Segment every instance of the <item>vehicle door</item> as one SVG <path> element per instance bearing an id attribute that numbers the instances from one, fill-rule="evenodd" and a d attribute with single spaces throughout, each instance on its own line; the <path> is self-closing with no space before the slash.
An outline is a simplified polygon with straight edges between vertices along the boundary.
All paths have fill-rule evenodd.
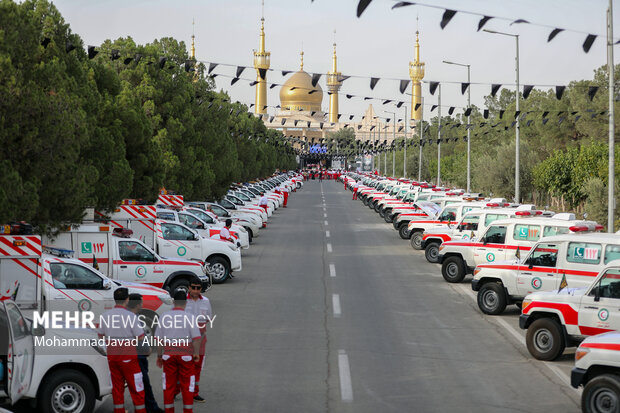
<path id="1" fill-rule="evenodd" d="M 588 293 L 582 297 L 578 314 L 578 324 L 581 335 L 593 335 L 612 330 L 620 330 L 620 269 L 614 268 L 610 268 L 597 280 Z"/>
<path id="2" fill-rule="evenodd" d="M 557 267 L 558 255 L 562 244 L 556 243 L 539 243 L 529 254 L 521 265 L 518 266 L 517 283 L 516 287 L 519 296 L 523 296 L 536 291 L 552 291 L 558 287 L 562 274 L 558 274 Z"/>
<path id="3" fill-rule="evenodd" d="M 7 366 L 5 373 L 10 369 L 11 373 L 11 379 L 8 383 L 8 393 L 12 402 L 19 400 L 24 393 L 28 391 L 32 377 L 34 361 L 34 343 L 29 326 L 18 308 L 13 302 L 7 300 L 0 302 L 0 355 Z M 10 376 L 6 373 L 6 377 Z"/>
<path id="4" fill-rule="evenodd" d="M 481 240 L 482 245 L 479 244 L 474 247 L 474 261 L 475 265 L 497 261 L 501 261 L 505 259 L 505 245 L 507 232 L 509 225 L 503 224 L 496 224 L 490 226 Z"/>
<path id="5" fill-rule="evenodd" d="M 106 310 L 113 307 L 113 300 L 110 291 L 111 286 L 109 280 L 105 279 L 87 266 L 68 262 L 47 262 L 51 277 L 50 284 L 46 283 L 46 309 L 52 311 L 92 311 L 99 315 Z"/>
<path id="6" fill-rule="evenodd" d="M 469 240 L 475 238 L 475 231 L 477 231 L 481 216 L 478 214 L 466 214 L 463 218 L 459 224 L 455 229 L 452 235 L 452 240 L 460 240 L 458 239 Z"/>
<path id="7" fill-rule="evenodd" d="M 120 239 L 118 242 L 118 251 L 119 260 L 115 263 L 117 267 L 118 280 L 136 282 L 150 282 L 161 279 L 164 273 L 163 269 L 156 254 L 145 245 L 138 241 L 133 239 Z"/>
<path id="8" fill-rule="evenodd" d="M 162 238 L 160 241 L 160 255 L 168 257 L 190 259 L 204 259 L 201 249 L 202 248 L 201 239 L 199 235 L 193 232 L 188 228 L 179 224 L 173 223 L 161 222 Z"/>

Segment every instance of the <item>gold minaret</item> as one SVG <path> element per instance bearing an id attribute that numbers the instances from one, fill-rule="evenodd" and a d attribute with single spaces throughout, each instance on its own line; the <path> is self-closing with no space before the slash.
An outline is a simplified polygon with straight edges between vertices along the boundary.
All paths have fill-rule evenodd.
<path id="1" fill-rule="evenodd" d="M 413 118 L 416 122 L 421 120 L 422 116 L 422 98 L 421 81 L 424 77 L 425 71 L 425 64 L 420 61 L 419 31 L 416 31 L 415 59 L 413 62 L 409 62 L 409 73 L 412 84 L 411 120 Z M 415 106 L 419 104 L 417 111 Z"/>
<path id="2" fill-rule="evenodd" d="M 260 35 L 259 50 L 254 52 L 254 66 L 257 72 L 257 77 L 255 105 L 255 114 L 266 114 L 267 98 L 267 94 L 266 73 L 270 66 L 270 53 L 265 50 L 264 16 L 264 0 L 263 2 L 263 15 L 261 18 L 261 28 Z M 261 77 L 261 70 L 263 73 L 263 77 Z"/>
<path id="3" fill-rule="evenodd" d="M 329 123 L 338 123 L 339 105 L 339 101 L 338 92 L 342 84 L 341 73 L 337 71 L 337 62 L 336 47 L 336 43 L 334 40 L 333 47 L 332 70 L 327 73 L 327 80 L 328 92 L 330 97 L 329 110 Z"/>
<path id="4" fill-rule="evenodd" d="M 193 82 L 195 82 L 198 80 L 197 59 L 196 61 L 195 50 L 195 44 L 194 23 L 194 19 L 192 22 L 192 32 L 191 55 L 191 59 L 194 71 L 193 76 Z"/>

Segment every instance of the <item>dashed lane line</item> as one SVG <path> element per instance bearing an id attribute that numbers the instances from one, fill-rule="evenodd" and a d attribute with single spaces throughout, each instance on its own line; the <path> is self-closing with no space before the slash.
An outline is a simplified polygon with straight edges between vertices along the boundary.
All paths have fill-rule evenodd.
<path id="1" fill-rule="evenodd" d="M 326 232 L 326 238 L 329 238 L 330 236 L 330 232 L 328 229 Z"/>
<path id="2" fill-rule="evenodd" d="M 341 315 L 341 310 L 340 299 L 339 294 L 332 294 L 332 299 L 333 313 L 334 317 L 340 317 Z"/>
<path id="3" fill-rule="evenodd" d="M 329 225 L 327 220 L 325 220 L 324 223 L 325 226 L 328 226 Z"/>
<path id="4" fill-rule="evenodd" d="M 335 278 L 336 276 L 336 271 L 334 263 L 329 265 L 330 277 Z"/>
<path id="5" fill-rule="evenodd" d="M 333 249 L 332 250 L 332 245 L 331 243 L 327 243 L 327 251 L 328 253 L 332 253 Z"/>
<path id="6" fill-rule="evenodd" d="M 342 349 L 338 351 L 338 363 L 340 383 L 341 399 L 345 402 L 349 402 L 353 401 L 353 391 L 352 386 L 350 369 L 348 356 L 345 351 Z"/>

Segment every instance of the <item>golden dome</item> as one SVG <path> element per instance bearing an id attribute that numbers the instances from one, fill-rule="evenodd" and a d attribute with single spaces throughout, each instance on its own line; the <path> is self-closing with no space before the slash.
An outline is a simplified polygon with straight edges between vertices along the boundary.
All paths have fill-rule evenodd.
<path id="1" fill-rule="evenodd" d="M 322 87 L 318 84 L 312 87 L 312 77 L 302 69 L 295 73 L 285 82 L 280 91 L 281 110 L 298 111 L 313 111 L 320 112 L 323 96 Z"/>

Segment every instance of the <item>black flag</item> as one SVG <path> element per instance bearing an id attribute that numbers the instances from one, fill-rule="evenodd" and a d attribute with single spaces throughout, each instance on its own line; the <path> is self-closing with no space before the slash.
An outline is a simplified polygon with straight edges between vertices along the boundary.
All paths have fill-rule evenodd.
<path id="1" fill-rule="evenodd" d="M 407 87 L 410 81 L 411 80 L 407 79 L 405 80 L 400 80 L 400 87 L 399 89 L 401 94 L 403 94 Z"/>
<path id="2" fill-rule="evenodd" d="M 558 100 L 562 100 L 561 99 L 565 90 L 566 86 L 556 86 L 556 97 Z"/>
<path id="3" fill-rule="evenodd" d="M 443 30 L 451 20 L 457 12 L 458 11 L 447 9 L 446 9 L 442 17 L 440 24 L 441 29 Z"/>
<path id="4" fill-rule="evenodd" d="M 372 91 L 379 80 L 379 78 L 377 78 L 371 77 L 370 83 L 370 87 Z"/>

